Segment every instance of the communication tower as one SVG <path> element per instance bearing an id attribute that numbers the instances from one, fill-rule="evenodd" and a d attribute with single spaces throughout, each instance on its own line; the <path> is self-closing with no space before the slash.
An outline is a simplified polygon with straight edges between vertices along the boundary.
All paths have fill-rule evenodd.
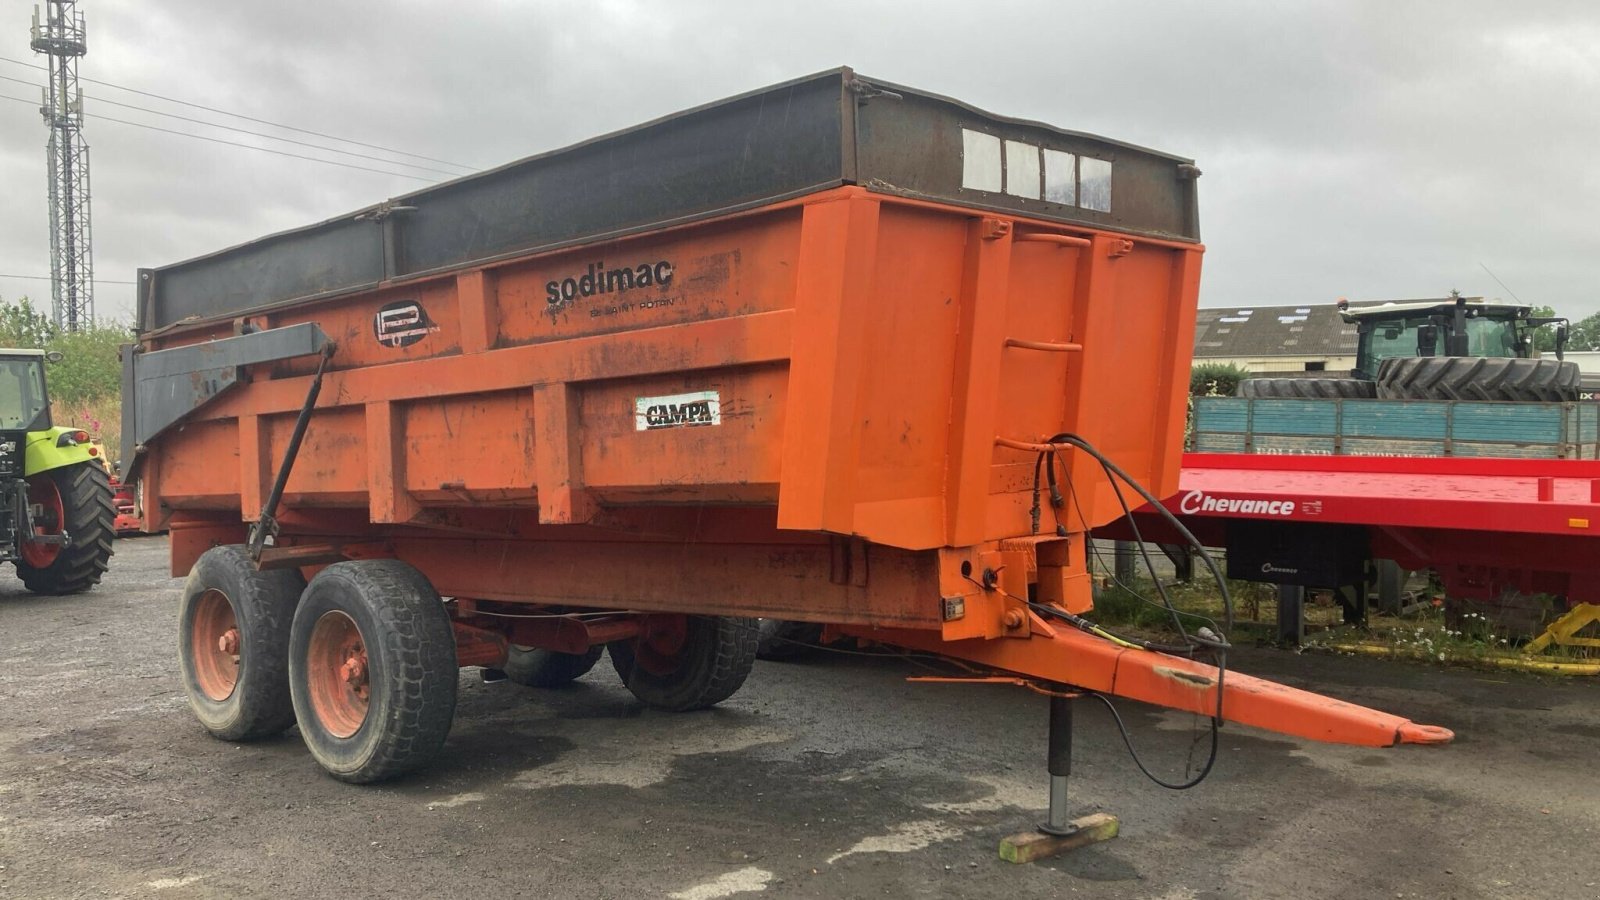
<path id="1" fill-rule="evenodd" d="M 39 5 L 34 8 L 31 49 L 48 56 L 48 85 L 44 90 L 41 112 L 50 131 L 48 143 L 49 191 L 52 260 L 51 267 L 54 319 L 59 328 L 75 332 L 93 322 L 93 277 L 90 212 L 89 149 L 82 136 L 82 92 L 78 85 L 77 60 L 86 53 L 86 32 L 84 15 L 76 9 L 76 0 L 47 0 L 42 19 Z"/>

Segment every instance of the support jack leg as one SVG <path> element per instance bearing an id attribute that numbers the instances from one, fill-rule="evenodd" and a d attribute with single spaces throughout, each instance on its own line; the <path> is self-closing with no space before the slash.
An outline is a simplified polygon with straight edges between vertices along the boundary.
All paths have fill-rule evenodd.
<path id="1" fill-rule="evenodd" d="M 1304 636 L 1304 616 L 1303 612 L 1306 590 L 1303 586 L 1296 585 L 1280 584 L 1278 590 L 1277 625 L 1278 641 L 1287 646 L 1296 647 L 1302 644 Z"/>
<path id="2" fill-rule="evenodd" d="M 1118 835 L 1119 821 L 1114 815 L 1099 813 L 1068 819 L 1068 780 L 1071 768 L 1072 718 L 1072 697 L 1065 694 L 1067 687 L 1054 685 L 1061 694 L 1051 696 L 1048 765 L 1050 780 L 1048 817 L 1035 830 L 1012 835 L 1001 840 L 1000 857 L 1008 862 L 1023 863 L 1051 857 L 1089 844 L 1106 841 Z"/>

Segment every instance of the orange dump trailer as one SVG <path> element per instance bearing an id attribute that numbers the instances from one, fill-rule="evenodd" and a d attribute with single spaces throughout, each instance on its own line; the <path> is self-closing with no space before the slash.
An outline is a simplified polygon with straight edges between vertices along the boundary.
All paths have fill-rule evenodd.
<path id="1" fill-rule="evenodd" d="M 956 101 L 836 70 L 734 98 L 139 276 L 138 346 L 125 355 L 127 460 L 139 481 L 146 529 L 171 529 L 172 572 L 186 576 L 180 645 L 195 714 L 219 737 L 250 740 L 296 722 L 319 763 L 345 781 L 386 779 L 426 763 L 445 745 L 460 666 L 484 666 L 530 684 L 557 685 L 587 672 L 606 647 L 626 686 L 645 703 L 670 710 L 703 707 L 731 696 L 751 669 L 756 616 L 825 623 L 848 635 L 961 660 L 975 675 L 1121 695 L 1314 739 L 1379 746 L 1448 740 L 1449 732 L 1276 685 L 1119 641 L 1093 626 L 1085 533 L 1124 514 L 1089 444 L 1160 498 L 1176 489 L 1200 266 L 1194 165 L 1185 159 L 971 108 Z"/>

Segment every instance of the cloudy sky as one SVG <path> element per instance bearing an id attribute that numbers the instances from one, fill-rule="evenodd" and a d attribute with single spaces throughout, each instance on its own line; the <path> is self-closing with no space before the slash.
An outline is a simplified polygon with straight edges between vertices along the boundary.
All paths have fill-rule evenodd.
<path id="1" fill-rule="evenodd" d="M 835 66 L 959 98 L 1000 114 L 1038 119 L 1195 158 L 1201 168 L 1201 220 L 1207 247 L 1202 304 L 1252 306 L 1465 293 L 1509 297 L 1485 266 L 1525 302 L 1552 305 L 1575 318 L 1600 310 L 1600 10 L 1593 2 L 1320 2 L 827 2 L 785 3 L 600 0 L 477 3 L 84 0 L 90 42 L 81 77 L 472 167 L 488 167 L 749 89 Z M 98 313 L 128 318 L 135 268 L 170 263 L 271 232 L 326 218 L 423 185 L 425 181 L 292 159 L 91 118 L 94 236 Z M 44 141 L 35 87 L 0 79 L 0 115 L 0 298 L 49 298 L 49 283 L 11 277 L 49 274 Z M 396 163 L 464 170 L 342 143 L 331 146 L 385 158 L 385 163 L 282 143 L 112 105 L 113 101 L 322 145 L 331 142 L 85 82 L 87 113 L 432 179 L 444 176 Z M 28 46 L 30 2 L 0 2 L 0 59 L 39 64 Z M 0 76 L 39 84 L 45 73 L 0 60 Z"/>

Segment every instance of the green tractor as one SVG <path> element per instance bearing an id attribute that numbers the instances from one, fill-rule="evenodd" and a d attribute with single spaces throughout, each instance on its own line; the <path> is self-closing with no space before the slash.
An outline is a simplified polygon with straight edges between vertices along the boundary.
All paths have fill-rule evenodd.
<path id="1" fill-rule="evenodd" d="M 46 353 L 40 350 L 0 349 L 0 502 L 9 508 L 9 514 L 0 514 L 0 560 L 13 562 L 26 588 L 35 593 L 56 595 L 83 592 L 98 583 L 108 566 L 114 533 L 113 493 L 102 450 L 80 429 L 52 426 L 45 374 Z"/>
<path id="2" fill-rule="evenodd" d="M 1563 360 L 1569 325 L 1564 317 L 1534 317 L 1529 306 L 1485 301 L 1453 294 L 1448 300 L 1402 301 L 1352 309 L 1343 299 L 1338 305 L 1344 320 L 1357 326 L 1358 342 L 1356 365 L 1349 377 L 1273 377 L 1242 380 L 1236 392 L 1239 397 L 1519 401 L 1570 401 L 1579 399 L 1582 375 L 1577 365 Z M 1538 358 L 1535 350 L 1534 331 L 1555 324 L 1555 359 Z"/>

